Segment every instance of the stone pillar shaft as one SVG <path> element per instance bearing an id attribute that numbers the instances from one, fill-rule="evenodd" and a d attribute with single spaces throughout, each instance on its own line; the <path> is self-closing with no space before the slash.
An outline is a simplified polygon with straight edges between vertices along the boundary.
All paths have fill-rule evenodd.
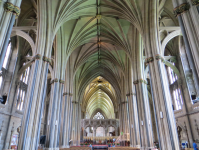
<path id="1" fill-rule="evenodd" d="M 199 50 L 198 52 L 199 42 L 199 25 L 198 27 L 199 21 L 199 15 L 196 4 L 196 0 L 194 4 L 194 2 L 190 0 L 190 4 L 181 0 L 172 0 L 173 2 L 174 9 L 174 13 L 177 17 L 180 25 L 184 41 L 186 48 L 186 52 L 188 57 L 189 63 L 193 73 L 197 96 L 199 96 L 199 92 L 198 94 L 199 88 L 199 75 L 198 77 L 199 71 L 199 62 L 197 61 L 199 56 Z"/>
<path id="2" fill-rule="evenodd" d="M 149 67 L 151 78 L 151 85 L 152 96 L 154 107 L 154 111 L 156 120 L 157 130 L 159 140 L 159 144 L 161 149 L 164 150 L 172 149 L 179 150 L 179 144 L 178 137 L 176 129 L 176 124 L 172 107 L 171 98 L 167 79 L 165 70 L 164 65 L 161 61 L 162 60 L 154 60 L 156 61 L 151 61 L 151 63 L 149 63 Z"/>
<path id="3" fill-rule="evenodd" d="M 6 0 L 2 0 L 0 3 L 0 21 L 2 24 L 1 23 L 0 38 L 0 68 L 2 68 L 3 61 L 4 59 L 8 44 L 12 29 L 13 26 L 15 21 L 15 16 L 20 14 L 20 7 L 21 3 L 22 0 L 10 0 L 8 3 Z M 18 11 L 19 11 L 19 12 L 15 12 Z M 16 13 L 13 13 L 14 12 Z"/>
<path id="4" fill-rule="evenodd" d="M 48 66 L 47 62 L 43 62 L 42 60 L 35 60 L 35 62 L 32 66 L 31 72 L 30 75 L 30 80 L 26 96 L 26 100 L 24 114 L 22 122 L 18 147 L 19 150 L 31 150 L 36 149 L 38 145 L 38 141 L 37 141 L 40 127 L 39 125 L 41 118 L 42 105 L 43 101 L 44 94 L 45 88 L 44 90 L 48 72 L 47 70 Z"/>
<path id="5" fill-rule="evenodd" d="M 132 94 L 130 94 L 128 100 L 128 102 L 129 106 L 128 104 L 129 116 L 129 123 L 130 137 L 130 143 L 131 147 L 135 147 L 136 145 L 136 140 L 135 125 L 135 120 L 134 122 L 135 117 L 134 114 L 135 116 L 133 106 Z"/>
<path id="6" fill-rule="evenodd" d="M 55 135 L 55 146 L 58 147 L 59 147 L 59 143 L 60 143 L 59 139 L 60 131 L 61 119 L 62 107 L 63 93 L 63 85 L 61 82 L 59 85 L 58 101 L 58 109 L 56 113 L 56 118 L 58 119 L 56 119 L 58 123 L 59 124 L 55 127 L 57 127 Z"/>
<path id="7" fill-rule="evenodd" d="M 142 81 L 142 79 L 138 80 L 137 79 L 136 83 L 134 82 L 136 90 L 137 100 L 138 111 L 139 117 L 139 124 L 141 140 L 141 147 L 145 148 L 146 147 L 153 147 L 153 135 L 151 121 L 150 111 L 149 104 L 148 96 L 146 92 L 146 86 Z"/>
<path id="8" fill-rule="evenodd" d="M 68 145 L 69 140 L 68 136 L 70 135 L 68 135 L 69 129 L 68 131 L 69 127 L 69 117 L 71 108 L 70 107 L 70 97 L 69 95 L 65 95 L 64 98 L 65 102 L 64 111 L 63 126 L 63 133 L 62 137 L 63 135 L 62 140 L 63 141 L 62 146 L 64 147 Z"/>

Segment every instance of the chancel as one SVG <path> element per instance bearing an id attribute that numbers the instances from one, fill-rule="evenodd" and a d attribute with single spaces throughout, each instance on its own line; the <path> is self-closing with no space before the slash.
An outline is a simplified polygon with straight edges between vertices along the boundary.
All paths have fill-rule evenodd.
<path id="1" fill-rule="evenodd" d="M 22 150 L 92 150 L 96 149 L 143 150 L 192 150 L 199 145 L 199 24 L 199 0 L 194 0 L 0 0 L 0 150 L 9 150 L 13 149 Z"/>

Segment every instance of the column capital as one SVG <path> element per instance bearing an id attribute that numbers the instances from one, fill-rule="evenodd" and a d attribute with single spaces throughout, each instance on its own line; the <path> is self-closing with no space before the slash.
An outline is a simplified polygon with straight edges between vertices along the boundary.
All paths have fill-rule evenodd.
<path id="1" fill-rule="evenodd" d="M 149 57 L 145 59 L 145 63 L 147 64 L 153 62 L 154 60 L 154 58 L 153 57 Z"/>
<path id="2" fill-rule="evenodd" d="M 56 77 L 55 79 L 51 80 L 51 84 L 55 83 L 53 82 L 58 82 L 59 81 Z"/>
<path id="3" fill-rule="evenodd" d="M 127 102 L 129 101 L 125 101 L 121 102 L 121 104 L 129 103 Z"/>
<path id="4" fill-rule="evenodd" d="M 60 79 L 59 81 L 62 85 L 63 83 L 64 85 L 65 81 Z"/>
<path id="5" fill-rule="evenodd" d="M 45 56 L 43 56 L 43 61 L 48 63 L 51 64 L 52 64 L 52 62 L 51 58 L 49 58 Z"/>
<path id="6" fill-rule="evenodd" d="M 189 3 L 184 3 L 180 5 L 176 7 L 175 7 L 173 11 L 175 16 L 176 17 L 182 14 L 188 10 L 189 10 L 190 6 Z"/>
<path id="7" fill-rule="evenodd" d="M 21 9 L 13 4 L 9 2 L 7 2 L 4 4 L 4 8 L 7 12 L 11 12 L 12 13 L 17 17 L 20 15 Z"/>
<path id="8" fill-rule="evenodd" d="M 41 54 L 36 54 L 34 57 L 35 61 L 36 59 L 40 60 L 42 58 Z"/>
<path id="9" fill-rule="evenodd" d="M 161 60 L 164 64 L 166 61 L 163 56 L 159 55 L 161 54 L 156 54 L 155 57 L 156 60 Z"/>
<path id="10" fill-rule="evenodd" d="M 135 93 L 127 93 L 126 96 L 130 96 L 135 95 Z"/>
<path id="11" fill-rule="evenodd" d="M 199 0 L 192 0 L 192 5 L 194 5 L 198 6 L 199 4 Z"/>
<path id="12" fill-rule="evenodd" d="M 65 92 L 64 91 L 63 96 L 67 95 L 70 96 L 74 96 L 72 95 L 74 94 Z"/>
<path id="13" fill-rule="evenodd" d="M 139 79 L 137 80 L 136 80 L 132 83 L 136 84 L 141 83 L 147 84 L 149 83 L 145 80 L 143 79 Z M 132 95 L 133 95 L 133 94 L 132 93 Z"/>

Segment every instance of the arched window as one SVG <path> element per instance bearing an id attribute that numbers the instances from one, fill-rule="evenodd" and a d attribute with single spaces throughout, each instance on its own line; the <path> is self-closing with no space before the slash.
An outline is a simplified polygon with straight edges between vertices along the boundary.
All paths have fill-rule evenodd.
<path id="1" fill-rule="evenodd" d="M 104 119 L 104 116 L 99 112 L 92 118 L 95 119 Z"/>
<path id="2" fill-rule="evenodd" d="M 173 106 L 174 105 L 175 105 L 174 110 L 177 110 L 182 109 L 183 102 L 180 89 L 179 87 L 178 89 L 178 85 L 177 80 L 178 78 L 174 71 L 169 67 L 167 68 L 169 79 L 170 87 L 173 87 L 171 88 L 171 92 L 174 102 Z M 175 67 L 175 63 L 171 63 L 174 65 Z"/>

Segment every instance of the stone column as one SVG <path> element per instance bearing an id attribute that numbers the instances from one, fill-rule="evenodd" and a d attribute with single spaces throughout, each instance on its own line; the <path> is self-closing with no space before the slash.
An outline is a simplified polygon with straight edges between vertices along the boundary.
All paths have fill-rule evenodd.
<path id="1" fill-rule="evenodd" d="M 105 141 L 107 145 L 107 138 L 108 128 L 105 128 Z"/>
<path id="2" fill-rule="evenodd" d="M 78 134 L 79 128 L 78 130 L 79 126 L 79 111 L 78 102 L 74 101 L 72 101 L 73 105 L 73 110 L 72 125 L 72 135 L 73 145 L 76 146 L 78 145 L 79 141 L 79 134 L 78 136 L 79 132 Z"/>
<path id="3" fill-rule="evenodd" d="M 62 146 L 64 148 L 69 148 L 69 142 L 70 138 L 69 134 L 70 135 L 69 133 L 71 129 L 70 130 L 71 125 L 70 124 L 72 116 L 71 113 L 72 115 L 71 109 L 72 111 L 72 105 L 70 95 L 70 93 L 65 93 L 63 94 L 64 96 L 65 103 L 64 110 L 63 125 L 63 132 L 62 137 L 63 135 L 62 139 L 62 143 L 63 141 Z"/>
<path id="4" fill-rule="evenodd" d="M 133 93 L 129 93 L 128 95 L 127 93 L 128 100 L 128 104 L 129 118 L 129 124 L 130 138 L 130 146 L 132 147 L 136 147 L 136 140 L 135 127 L 135 123 L 134 118 L 135 120 L 134 116 L 135 118 L 134 113 L 133 104 L 132 97 Z M 118 136 L 117 134 L 116 136 Z"/>
<path id="5" fill-rule="evenodd" d="M 56 78 L 51 81 L 51 98 L 49 104 L 48 116 L 47 125 L 46 143 L 46 148 L 52 149 L 56 147 L 55 144 L 55 131 L 57 127 L 58 123 L 58 121 L 56 117 L 56 112 L 58 108 L 58 95 L 59 87 L 59 83 L 57 78 Z"/>
<path id="6" fill-rule="evenodd" d="M 93 141 L 95 145 L 96 143 L 96 129 L 97 128 L 93 127 L 93 134 L 94 140 Z"/>
<path id="7" fill-rule="evenodd" d="M 38 145 L 39 136 L 40 130 L 41 119 L 43 108 L 44 100 L 46 93 L 46 89 L 48 70 L 48 64 L 45 60 L 44 63 L 41 59 L 41 55 L 37 54 L 35 62 L 32 66 L 29 79 L 29 84 L 28 89 L 26 95 L 26 100 L 23 119 L 21 129 L 20 136 L 18 144 L 18 150 L 30 150 L 37 149 Z"/>
<path id="8" fill-rule="evenodd" d="M 58 100 L 58 106 L 56 114 L 56 119 L 58 123 L 56 127 L 55 134 L 55 147 L 59 147 L 59 143 L 60 143 L 59 139 L 60 131 L 61 123 L 61 119 L 62 107 L 63 93 L 64 81 L 60 79 L 59 81 L 59 85 Z"/>
<path id="9" fill-rule="evenodd" d="M 166 76 L 166 71 L 164 65 L 161 61 L 159 55 L 156 55 L 156 60 L 155 60 L 151 57 L 147 58 L 146 61 L 149 65 L 151 88 L 152 98 L 154 107 L 154 111 L 156 122 L 157 131 L 159 142 L 160 147 L 162 150 L 166 150 L 171 149 L 179 150 L 179 144 L 176 126 L 173 109 L 172 108 L 172 102 L 170 93 L 169 89 L 168 80 Z"/>
<path id="10" fill-rule="evenodd" d="M 123 124 L 124 127 L 124 131 L 123 129 L 124 133 L 129 133 L 129 117 L 128 104 L 128 100 L 127 100 L 122 103 L 123 105 L 123 111 L 124 123 L 123 121 L 124 125 Z"/>
<path id="11" fill-rule="evenodd" d="M 124 132 L 123 127 L 123 113 L 122 109 L 122 105 L 121 101 L 118 105 L 119 109 L 119 114 L 120 128 L 120 133 L 123 132 Z"/>
<path id="12" fill-rule="evenodd" d="M 146 92 L 146 81 L 142 79 L 140 79 L 133 82 L 135 86 L 137 97 L 137 104 L 139 119 L 139 125 L 140 131 L 141 141 L 140 145 L 142 149 L 152 148 L 153 146 L 153 136 L 151 120 L 150 111 L 148 96 Z"/>
<path id="13" fill-rule="evenodd" d="M 198 27 L 199 21 L 199 15 L 196 7 L 194 6 L 199 2 L 194 3 L 194 0 L 190 3 L 192 3 L 190 6 L 190 4 L 186 2 L 184 3 L 180 0 L 173 0 L 174 12 L 175 16 L 178 18 L 179 24 L 181 28 L 182 33 L 184 42 L 185 43 L 186 51 L 189 63 L 193 73 L 195 86 L 196 87 L 197 97 L 199 97 L 199 75 L 198 77 L 199 71 L 199 60 L 198 62 L 199 54 L 198 48 L 199 46 L 199 25 Z"/>

